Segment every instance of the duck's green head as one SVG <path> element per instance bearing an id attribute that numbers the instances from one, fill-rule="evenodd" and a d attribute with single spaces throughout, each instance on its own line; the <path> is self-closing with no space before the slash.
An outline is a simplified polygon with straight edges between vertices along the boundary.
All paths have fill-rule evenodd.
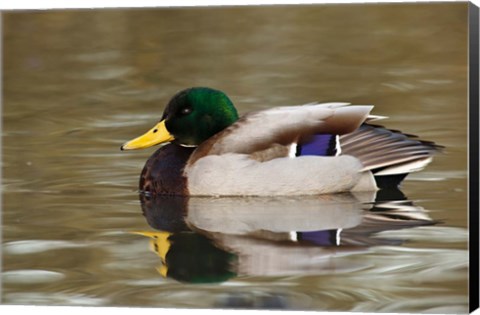
<path id="1" fill-rule="evenodd" d="M 164 111 L 161 121 L 151 129 L 143 135 L 124 144 L 121 148 L 123 150 L 140 149 L 149 147 L 158 144 L 172 141 L 178 144 L 188 146 L 196 146 L 235 122 L 238 118 L 237 111 L 228 97 L 221 91 L 203 87 L 195 87 L 178 92 L 171 100 Z"/>

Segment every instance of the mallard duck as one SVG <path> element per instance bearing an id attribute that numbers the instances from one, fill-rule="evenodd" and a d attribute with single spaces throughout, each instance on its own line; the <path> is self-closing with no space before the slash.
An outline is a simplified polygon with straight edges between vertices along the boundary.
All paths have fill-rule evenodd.
<path id="1" fill-rule="evenodd" d="M 141 136 L 123 144 L 122 150 L 141 149 L 163 143 L 170 143 L 159 148 L 147 161 L 140 178 L 140 190 L 152 194 L 168 194 L 192 196 L 281 195 L 305 195 L 374 190 L 388 186 L 397 186 L 408 173 L 423 169 L 431 160 L 440 147 L 431 142 L 418 140 L 412 136 L 371 124 L 372 121 L 385 118 L 371 115 L 372 105 L 351 105 L 347 103 L 314 103 L 296 106 L 284 106 L 248 113 L 240 118 L 231 100 L 221 91 L 204 87 L 195 87 L 179 91 L 169 102 L 158 124 Z"/>

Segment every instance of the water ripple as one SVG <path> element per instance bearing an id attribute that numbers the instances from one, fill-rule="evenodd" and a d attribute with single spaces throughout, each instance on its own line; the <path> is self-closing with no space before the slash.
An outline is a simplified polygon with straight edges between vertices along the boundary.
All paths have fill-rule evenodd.
<path id="1" fill-rule="evenodd" d="M 51 271 L 44 270 L 28 269 L 22 270 L 16 270 L 6 271 L 2 273 L 2 281 L 5 283 L 26 284 L 45 283 L 54 282 L 62 280 L 66 277 L 63 273 Z"/>
<path id="2" fill-rule="evenodd" d="M 5 254 L 14 255 L 19 255 L 28 254 L 39 253 L 51 250 L 71 248 L 85 247 L 87 245 L 80 244 L 73 242 L 69 241 L 51 240 L 24 240 L 20 241 L 15 241 L 9 242 L 3 245 L 3 250 Z"/>

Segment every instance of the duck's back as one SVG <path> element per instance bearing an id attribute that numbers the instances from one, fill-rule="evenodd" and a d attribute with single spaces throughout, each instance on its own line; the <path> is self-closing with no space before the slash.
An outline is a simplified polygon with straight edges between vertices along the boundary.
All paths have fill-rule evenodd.
<path id="1" fill-rule="evenodd" d="M 195 148 L 178 146 L 174 144 L 169 144 L 159 148 L 147 161 L 142 171 L 140 178 L 139 187 L 140 191 L 154 194 L 171 195 L 188 195 L 186 179 L 183 175 L 183 169 L 188 159 Z"/>

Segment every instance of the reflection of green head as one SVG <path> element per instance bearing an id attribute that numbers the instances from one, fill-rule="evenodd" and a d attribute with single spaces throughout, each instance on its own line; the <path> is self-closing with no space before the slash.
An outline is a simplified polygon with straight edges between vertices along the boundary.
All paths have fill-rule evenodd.
<path id="1" fill-rule="evenodd" d="M 165 257 L 165 261 L 167 268 L 167 276 L 182 282 L 195 283 L 211 283 L 222 282 L 236 276 L 233 270 L 236 259 L 235 255 L 215 247 L 209 239 L 201 235 L 191 232 L 175 233 L 169 237 L 170 247 L 168 252 Z"/>
<path id="2" fill-rule="evenodd" d="M 223 92 L 209 88 L 200 87 L 196 87 L 181 91 L 174 96 L 168 104 L 163 114 L 162 121 L 165 120 L 165 126 L 168 131 L 175 139 L 177 143 L 185 145 L 198 145 L 212 136 L 234 123 L 238 118 L 238 114 L 230 99 Z"/>

